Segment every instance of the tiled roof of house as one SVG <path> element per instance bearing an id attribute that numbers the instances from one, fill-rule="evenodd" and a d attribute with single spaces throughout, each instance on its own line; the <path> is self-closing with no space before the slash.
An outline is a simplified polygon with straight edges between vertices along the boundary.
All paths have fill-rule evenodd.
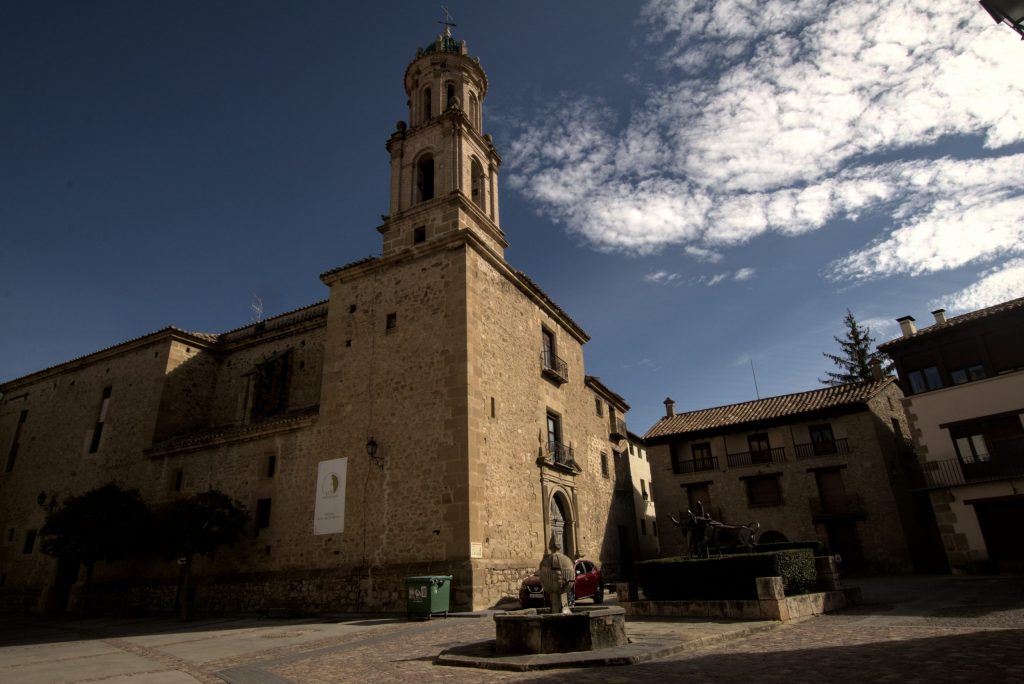
<path id="1" fill-rule="evenodd" d="M 939 331 L 944 331 L 954 327 L 1013 310 L 1024 308 L 1024 297 L 1022 297 L 954 317 L 948 318 L 943 324 L 934 324 L 919 330 L 909 337 L 899 337 L 879 345 L 879 350 L 885 351 L 890 348 L 900 345 L 903 341 L 914 340 Z"/>
<path id="2" fill-rule="evenodd" d="M 660 419 L 644 436 L 645 441 L 675 435 L 705 431 L 796 416 L 817 411 L 864 403 L 895 381 L 895 377 L 879 381 L 849 384 L 718 407 L 687 412 Z"/>

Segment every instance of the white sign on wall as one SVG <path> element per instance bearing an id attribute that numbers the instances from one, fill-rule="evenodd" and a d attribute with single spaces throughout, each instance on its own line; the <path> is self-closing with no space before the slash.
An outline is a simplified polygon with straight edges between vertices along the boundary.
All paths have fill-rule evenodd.
<path id="1" fill-rule="evenodd" d="M 313 530 L 314 535 L 334 534 L 343 532 L 344 528 L 345 499 L 347 468 L 347 458 L 339 458 L 326 461 L 321 461 L 318 465 Z"/>

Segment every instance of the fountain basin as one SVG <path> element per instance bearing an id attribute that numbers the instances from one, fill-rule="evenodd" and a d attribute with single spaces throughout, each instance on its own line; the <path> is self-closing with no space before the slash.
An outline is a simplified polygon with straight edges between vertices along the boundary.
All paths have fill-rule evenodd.
<path id="1" fill-rule="evenodd" d="M 539 654 L 598 650 L 628 644 L 628 639 L 625 632 L 625 610 L 617 606 L 578 606 L 573 608 L 571 614 L 552 614 L 546 609 L 530 609 L 502 612 L 494 615 L 496 626 L 496 651 L 498 655 Z"/>

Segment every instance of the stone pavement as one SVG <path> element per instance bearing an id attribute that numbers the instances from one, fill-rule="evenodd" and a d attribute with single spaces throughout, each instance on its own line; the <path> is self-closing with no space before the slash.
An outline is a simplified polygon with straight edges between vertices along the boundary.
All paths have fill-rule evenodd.
<path id="1" fill-rule="evenodd" d="M 552 681 L 569 675 L 576 682 L 633 682 L 639 680 L 718 682 L 889 682 L 1024 682 L 1024 576 L 963 578 L 919 577 L 868 578 L 845 583 L 863 587 L 865 606 L 789 624 L 688 620 L 629 620 L 626 631 L 636 640 L 676 641 L 676 653 L 652 661 L 626 666 L 532 672 L 479 670 L 435 665 L 434 658 L 444 649 L 481 643 L 493 638 L 494 626 L 488 614 L 411 623 L 402 618 L 353 618 L 301 620 L 208 619 L 184 624 L 168 619 L 49 620 L 32 617 L 0 617 L 0 683 L 101 682 L 171 684 L 198 682 L 214 683 L 347 682 Z"/>

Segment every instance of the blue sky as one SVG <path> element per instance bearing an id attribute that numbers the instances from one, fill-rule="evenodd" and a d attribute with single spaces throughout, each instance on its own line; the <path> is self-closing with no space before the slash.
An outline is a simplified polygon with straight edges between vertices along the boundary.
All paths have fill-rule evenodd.
<path id="1" fill-rule="evenodd" d="M 754 399 L 753 364 L 761 397 L 811 389 L 826 370 L 847 307 L 883 341 L 896 335 L 895 317 L 911 314 L 924 326 L 938 306 L 955 314 L 1024 295 L 1024 85 L 1018 76 L 1024 45 L 975 3 L 650 0 L 646 2 L 449 2 L 456 30 L 489 74 L 484 123 L 502 154 L 501 224 L 512 246 L 506 253 L 590 333 L 586 372 L 599 376 L 631 403 L 630 428 L 642 434 L 662 413 L 666 395 L 684 410 Z M 383 143 L 406 113 L 402 76 L 410 59 L 439 32 L 439 6 L 424 2 L 39 2 L 0 4 L 0 381 L 14 378 L 167 326 L 214 333 L 250 323 L 254 293 L 268 317 L 323 299 L 320 272 L 379 251 L 378 218 L 387 211 L 388 159 Z"/>

